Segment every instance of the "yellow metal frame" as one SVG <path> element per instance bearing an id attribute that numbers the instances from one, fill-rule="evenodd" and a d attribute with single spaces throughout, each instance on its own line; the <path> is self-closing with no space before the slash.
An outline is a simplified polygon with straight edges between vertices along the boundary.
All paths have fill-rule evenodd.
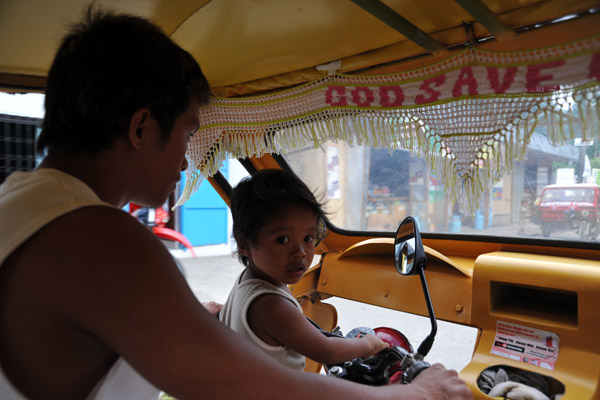
<path id="1" fill-rule="evenodd" d="M 522 245 L 424 239 L 429 262 L 426 273 L 432 300 L 439 319 L 472 326 L 480 330 L 472 361 L 459 373 L 472 389 L 476 398 L 490 398 L 476 387 L 477 376 L 486 368 L 495 365 L 507 365 L 551 376 L 563 383 L 567 390 L 562 400 L 599 398 L 598 379 L 600 375 L 600 343 L 597 339 L 600 318 L 596 308 L 600 301 L 600 251 L 544 247 L 545 254 L 540 254 L 541 247 Z M 374 238 L 352 244 L 352 237 L 347 236 L 348 246 L 345 250 L 332 251 L 322 254 L 319 266 L 310 271 L 299 284 L 292 286 L 292 292 L 308 301 L 335 296 L 401 311 L 422 315 L 428 315 L 418 277 L 403 277 L 396 272 L 393 262 L 393 238 Z M 560 350 L 555 370 L 549 370 L 497 356 L 490 353 L 498 320 L 556 333 L 560 336 Z M 510 293 L 500 300 L 493 299 L 491 287 L 497 283 L 531 290 L 534 297 L 540 290 L 548 293 L 551 301 L 553 293 L 570 292 L 578 300 L 575 308 L 546 309 L 543 303 L 532 303 L 522 299 L 510 299 Z M 435 248 L 447 249 L 450 242 L 455 250 L 446 257 L 437 252 Z M 309 318 L 314 318 L 312 307 L 304 307 Z M 332 319 L 329 325 L 336 325 Z"/>

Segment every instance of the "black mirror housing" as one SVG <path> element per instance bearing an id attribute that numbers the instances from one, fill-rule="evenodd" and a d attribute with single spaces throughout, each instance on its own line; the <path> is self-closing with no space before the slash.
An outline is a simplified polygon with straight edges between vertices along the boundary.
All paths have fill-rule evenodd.
<path id="1" fill-rule="evenodd" d="M 403 275 L 414 275 L 419 274 L 419 270 L 425 270 L 427 263 L 426 257 L 417 223 L 414 218 L 409 216 L 404 219 L 398 228 L 396 234 L 394 246 L 395 254 L 395 265 L 398 272 Z"/>

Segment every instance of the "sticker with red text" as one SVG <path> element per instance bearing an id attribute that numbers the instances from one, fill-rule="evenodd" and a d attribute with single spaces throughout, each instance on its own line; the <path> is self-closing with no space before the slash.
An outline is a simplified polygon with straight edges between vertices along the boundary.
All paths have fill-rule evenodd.
<path id="1" fill-rule="evenodd" d="M 532 328 L 501 321 L 497 321 L 496 335 L 492 346 L 491 353 L 500 356 L 548 369 L 553 370 L 558 356 L 559 344 L 559 336 L 555 333 Z"/>

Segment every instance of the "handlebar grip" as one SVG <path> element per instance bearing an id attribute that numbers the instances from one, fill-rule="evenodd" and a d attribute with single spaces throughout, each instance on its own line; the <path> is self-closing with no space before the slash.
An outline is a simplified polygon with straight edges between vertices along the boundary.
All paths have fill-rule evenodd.
<path id="1" fill-rule="evenodd" d="M 403 378 L 403 382 L 406 384 L 411 383 L 414 378 L 419 375 L 422 371 L 431 366 L 430 365 L 429 363 L 424 361 L 417 361 L 409 368 L 405 371 Z"/>

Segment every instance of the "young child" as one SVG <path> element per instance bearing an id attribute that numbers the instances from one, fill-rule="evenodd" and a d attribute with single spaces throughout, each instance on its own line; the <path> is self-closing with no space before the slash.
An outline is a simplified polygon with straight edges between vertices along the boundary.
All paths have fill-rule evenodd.
<path id="1" fill-rule="evenodd" d="M 525 234 L 524 230 L 526 222 L 529 212 L 529 204 L 528 199 L 523 198 L 525 199 L 522 199 L 520 204 L 521 204 L 519 212 L 519 228 L 518 234 Z"/>
<path id="2" fill-rule="evenodd" d="M 359 356 L 370 357 L 389 346 L 373 334 L 354 339 L 335 337 L 326 337 L 303 316 L 301 307 L 289 290 L 287 285 L 298 283 L 311 264 L 317 240 L 325 235 L 325 214 L 321 205 L 307 186 L 293 174 L 280 170 L 262 170 L 243 180 L 235 187 L 231 201 L 231 208 L 233 219 L 233 235 L 237 242 L 240 261 L 247 267 L 237 280 L 221 312 L 220 319 L 231 328 L 255 343 L 268 354 L 291 368 L 302 370 L 305 365 L 305 356 L 317 362 L 325 364 L 347 361 Z"/>

